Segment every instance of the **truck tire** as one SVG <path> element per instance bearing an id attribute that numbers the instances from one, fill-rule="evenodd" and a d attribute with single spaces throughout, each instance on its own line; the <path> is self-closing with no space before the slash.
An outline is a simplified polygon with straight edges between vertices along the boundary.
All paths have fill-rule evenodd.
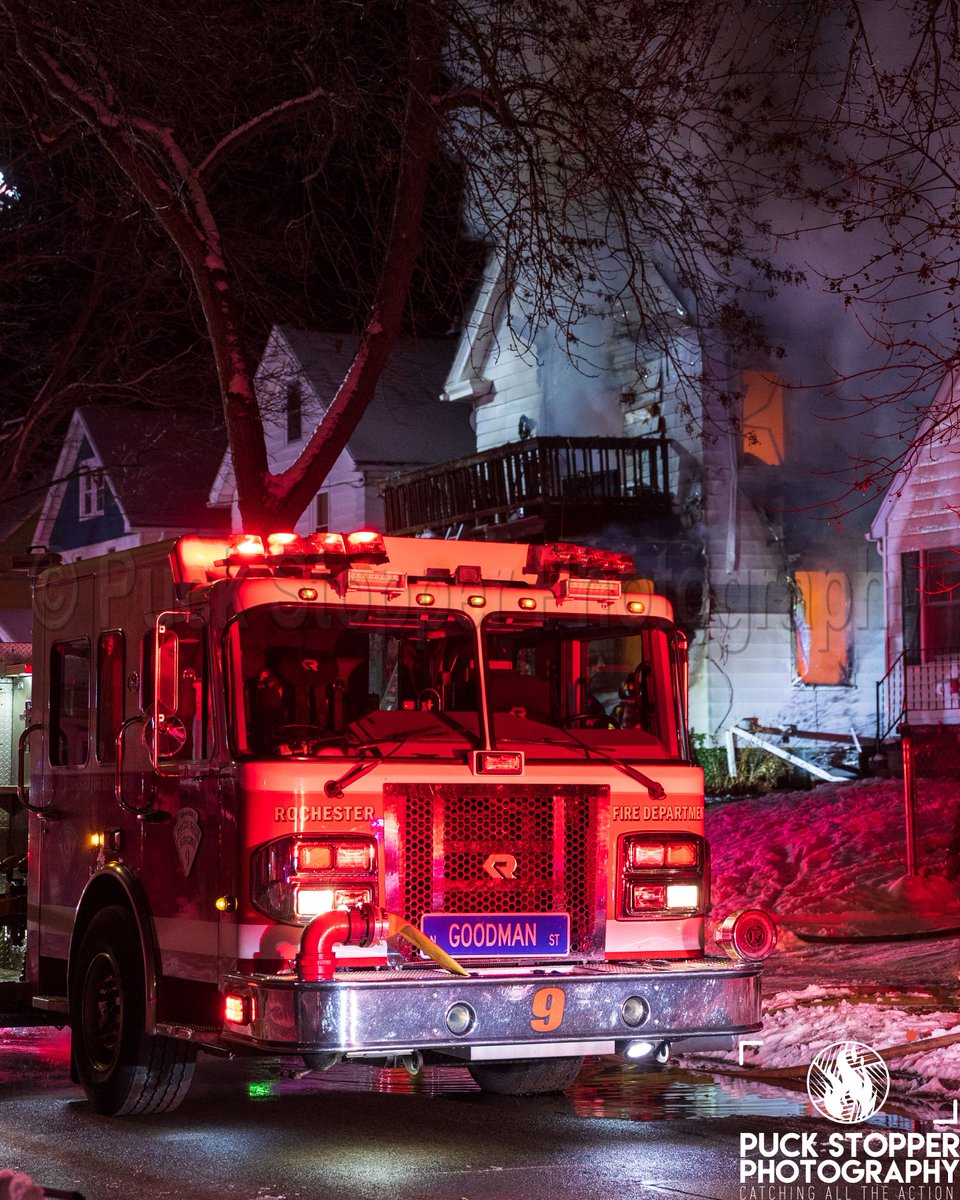
<path id="1" fill-rule="evenodd" d="M 95 1110 L 106 1115 L 138 1115 L 169 1111 L 177 1107 L 186 1094 L 193 1075 L 196 1052 L 189 1044 L 145 1033 L 146 1009 L 143 962 L 139 933 L 133 914 L 123 906 L 104 907 L 92 920 L 81 942 L 71 982 L 70 1004 L 73 1057 L 78 1078 Z"/>
<path id="2" fill-rule="evenodd" d="M 514 1061 L 513 1062 L 468 1064 L 468 1070 L 482 1091 L 496 1094 L 517 1096 L 560 1092 L 571 1086 L 579 1074 L 584 1061 L 582 1057 Z"/>

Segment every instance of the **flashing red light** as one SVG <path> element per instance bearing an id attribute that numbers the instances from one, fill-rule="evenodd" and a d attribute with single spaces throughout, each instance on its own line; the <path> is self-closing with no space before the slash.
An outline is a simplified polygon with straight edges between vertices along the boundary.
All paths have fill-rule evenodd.
<path id="1" fill-rule="evenodd" d="M 287 554 L 304 553 L 304 546 L 298 535 L 292 532 L 276 532 L 268 535 L 267 540 L 267 552 L 273 556 Z"/>
<path id="2" fill-rule="evenodd" d="M 324 532 L 315 534 L 312 539 L 313 544 L 319 552 L 337 555 L 346 555 L 346 549 L 343 534 Z"/>
<path id="3" fill-rule="evenodd" d="M 586 576 L 598 574 L 629 575 L 635 573 L 635 565 L 630 555 L 618 552 L 566 543 L 552 543 L 539 546 L 529 546 L 525 573 L 546 574 L 566 571 L 574 575 Z"/>
<path id="4" fill-rule="evenodd" d="M 252 1015 L 250 999 L 246 996 L 231 993 L 224 996 L 224 1020 L 229 1023 L 239 1025 L 246 1025 L 250 1023 Z"/>
<path id="5" fill-rule="evenodd" d="M 264 545 L 263 540 L 259 535 L 241 534 L 231 538 L 229 545 L 230 553 L 244 557 L 256 557 L 264 555 Z"/>
<path id="6" fill-rule="evenodd" d="M 374 530 L 360 529 L 347 534 L 345 539 L 348 555 L 361 555 L 365 557 L 386 557 L 386 550 L 381 533 Z"/>

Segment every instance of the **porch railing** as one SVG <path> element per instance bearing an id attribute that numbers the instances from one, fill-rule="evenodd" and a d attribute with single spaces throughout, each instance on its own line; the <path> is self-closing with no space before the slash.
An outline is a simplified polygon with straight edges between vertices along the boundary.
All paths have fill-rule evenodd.
<path id="1" fill-rule="evenodd" d="M 960 717 L 960 648 L 922 654 L 919 662 L 908 662 L 906 652 L 901 652 L 882 679 L 877 683 L 877 710 L 876 733 L 878 747 L 901 724 L 907 723 L 912 719 L 927 722 L 943 719 L 949 711 Z"/>
<path id="2" fill-rule="evenodd" d="M 543 437 L 512 443 L 468 457 L 404 473 L 385 480 L 381 487 L 384 499 L 386 528 L 389 533 L 404 534 L 458 525 L 495 524 L 565 506 L 591 507 L 600 511 L 644 497 L 666 500 L 670 494 L 669 461 L 670 442 L 666 439 L 631 438 Z"/>

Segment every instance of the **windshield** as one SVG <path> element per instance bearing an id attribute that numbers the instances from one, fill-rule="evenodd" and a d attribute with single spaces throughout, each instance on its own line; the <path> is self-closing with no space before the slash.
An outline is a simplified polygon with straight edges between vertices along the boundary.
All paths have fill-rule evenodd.
<path id="1" fill-rule="evenodd" d="M 471 622 L 458 613 L 329 608 L 311 605 L 278 604 L 249 609 L 229 625 L 227 639 L 231 741 L 237 754 L 260 757 L 286 757 L 388 747 L 416 740 L 415 750 L 436 755 L 477 746 L 476 632 Z"/>
<path id="2" fill-rule="evenodd" d="M 495 743 L 529 742 L 533 756 L 538 744 L 569 746 L 571 740 L 606 753 L 637 760 L 688 757 L 679 698 L 680 681 L 676 630 L 666 622 L 615 617 L 514 615 L 492 614 L 483 623 L 484 658 L 487 664 L 487 694 Z"/>

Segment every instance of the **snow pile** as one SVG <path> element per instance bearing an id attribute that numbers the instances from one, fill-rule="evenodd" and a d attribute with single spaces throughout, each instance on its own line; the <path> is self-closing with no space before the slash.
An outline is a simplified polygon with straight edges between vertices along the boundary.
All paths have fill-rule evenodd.
<path id="1" fill-rule="evenodd" d="M 753 1054 L 748 1049 L 744 1060 L 750 1067 L 768 1070 L 808 1065 L 817 1052 L 827 1044 L 840 1040 L 853 1040 L 881 1049 L 959 1035 L 956 1042 L 913 1053 L 905 1052 L 888 1061 L 894 1078 L 893 1089 L 896 1093 L 951 1097 L 960 1094 L 960 1012 L 939 1009 L 916 1011 L 892 1004 L 870 1004 L 842 998 L 828 998 L 811 1002 L 811 995 L 824 990 L 816 987 L 797 992 L 778 993 L 767 1001 L 762 1045 Z"/>
<path id="2" fill-rule="evenodd" d="M 877 1049 L 904 1048 L 889 1059 L 892 1094 L 942 1104 L 960 1095 L 960 935 L 926 939 L 931 932 L 960 929 L 960 882 L 947 876 L 960 847 L 960 788 L 954 780 L 920 780 L 916 806 L 917 874 L 905 876 L 905 820 L 902 782 L 895 780 L 871 780 L 709 805 L 707 831 L 712 853 L 712 903 L 717 919 L 741 907 L 756 906 L 773 913 L 781 927 L 779 950 L 768 962 L 766 988 L 789 986 L 766 997 L 762 1045 L 744 1056 L 747 1072 L 805 1067 L 822 1047 L 841 1039 L 860 1041 Z M 813 932 L 834 944 L 805 943 L 800 937 Z M 924 1045 L 953 1035 L 956 1039 L 945 1045 Z M 907 1053 L 905 1047 L 916 1040 L 919 1050 Z M 719 1056 L 734 1067 L 736 1055 Z"/>
<path id="3" fill-rule="evenodd" d="M 707 830 L 712 852 L 712 899 L 715 912 L 728 912 L 743 905 L 762 907 L 780 919 L 821 917 L 825 930 L 836 924 L 906 929 L 960 924 L 960 886 L 946 875 L 960 816 L 960 789 L 954 780 L 920 780 L 916 810 L 918 875 L 906 879 L 905 820 L 902 782 L 895 780 L 869 780 L 840 785 L 823 785 L 810 792 L 780 793 L 744 800 L 711 804 L 707 811 Z"/>

